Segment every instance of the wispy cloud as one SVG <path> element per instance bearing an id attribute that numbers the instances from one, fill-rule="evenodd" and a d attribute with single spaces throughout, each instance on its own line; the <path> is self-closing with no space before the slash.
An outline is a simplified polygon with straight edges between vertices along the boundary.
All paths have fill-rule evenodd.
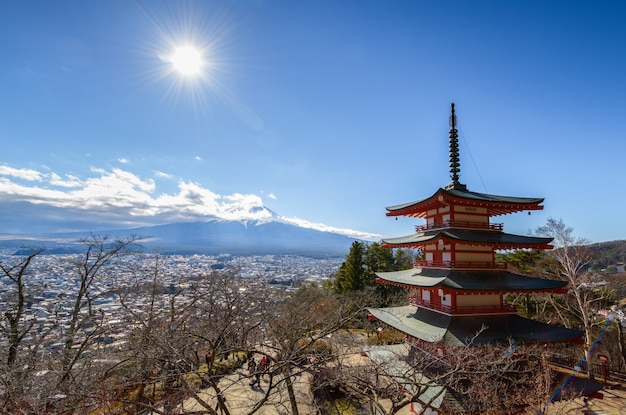
<path id="1" fill-rule="evenodd" d="M 8 176 L 30 181 L 41 181 L 44 176 L 42 173 L 32 169 L 18 169 L 14 168 L 4 165 L 0 165 L 0 176 Z"/>
<path id="2" fill-rule="evenodd" d="M 53 186 L 68 187 L 79 187 L 83 184 L 81 180 L 75 176 L 68 174 L 66 174 L 64 179 L 57 174 L 53 172 L 48 175 L 49 181 Z"/>
<path id="3" fill-rule="evenodd" d="M 156 177 L 170 179 L 174 177 L 173 175 L 160 171 L 156 170 L 158 171 L 154 171 L 154 173 Z"/>

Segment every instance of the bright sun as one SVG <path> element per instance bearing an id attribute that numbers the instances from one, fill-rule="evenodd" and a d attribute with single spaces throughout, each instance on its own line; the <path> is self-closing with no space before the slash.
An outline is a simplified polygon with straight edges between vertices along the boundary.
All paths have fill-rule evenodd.
<path id="1" fill-rule="evenodd" d="M 175 70 L 185 76 L 193 76 L 199 74 L 204 64 L 203 58 L 201 52 L 197 49 L 191 46 L 185 46 L 177 49 L 170 58 L 170 62 L 174 65 Z"/>

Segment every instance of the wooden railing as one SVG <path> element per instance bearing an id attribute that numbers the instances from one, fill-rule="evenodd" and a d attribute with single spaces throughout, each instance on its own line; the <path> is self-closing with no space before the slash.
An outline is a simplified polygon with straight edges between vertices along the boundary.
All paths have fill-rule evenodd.
<path id="1" fill-rule="evenodd" d="M 421 232 L 434 229 L 453 228 L 478 229 L 482 230 L 501 231 L 503 230 L 503 223 L 486 223 L 463 221 L 445 221 L 441 222 L 424 225 L 419 225 L 415 227 L 416 232 Z"/>
<path id="2" fill-rule="evenodd" d="M 507 269 L 507 264 L 503 262 L 482 262 L 460 261 L 437 261 L 415 260 L 413 265 L 416 267 L 448 268 L 464 269 Z"/>
<path id="3" fill-rule="evenodd" d="M 434 303 L 431 301 L 426 301 L 418 297 L 409 297 L 410 304 L 417 307 L 422 307 L 451 315 L 466 314 L 470 315 L 479 314 L 513 314 L 517 313 L 517 307 L 508 304 L 473 306 L 450 306 L 438 303 Z"/>

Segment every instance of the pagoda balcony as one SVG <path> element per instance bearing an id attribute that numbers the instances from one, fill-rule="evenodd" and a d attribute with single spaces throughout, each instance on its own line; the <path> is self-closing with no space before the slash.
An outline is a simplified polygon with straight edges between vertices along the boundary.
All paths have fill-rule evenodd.
<path id="1" fill-rule="evenodd" d="M 503 231 L 503 223 L 484 223 L 464 221 L 446 221 L 424 225 L 419 225 L 415 227 L 416 232 L 422 232 L 431 230 L 452 228 L 465 229 L 475 229 L 482 230 L 499 231 Z"/>
<path id="2" fill-rule="evenodd" d="M 517 314 L 517 307 L 515 306 L 505 304 L 493 305 L 460 306 L 450 306 L 439 303 L 435 303 L 431 301 L 427 301 L 420 298 L 412 296 L 408 298 L 411 305 L 427 309 L 448 315 L 478 315 L 501 314 Z"/>
<path id="3" fill-rule="evenodd" d="M 451 269 L 507 269 L 507 264 L 503 262 L 481 262 L 459 261 L 437 261 L 415 260 L 414 263 L 414 267 L 438 268 Z"/>

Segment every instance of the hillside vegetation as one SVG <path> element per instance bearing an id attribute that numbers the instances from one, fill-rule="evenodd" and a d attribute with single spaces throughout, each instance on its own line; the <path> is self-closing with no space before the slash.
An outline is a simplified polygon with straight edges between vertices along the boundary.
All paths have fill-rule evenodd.
<path id="1" fill-rule="evenodd" d="M 624 263 L 626 259 L 626 240 L 619 240 L 615 241 L 605 242 L 592 244 L 588 246 L 592 258 L 590 264 L 593 270 L 601 270 L 603 269 L 608 270 L 620 263 Z"/>

